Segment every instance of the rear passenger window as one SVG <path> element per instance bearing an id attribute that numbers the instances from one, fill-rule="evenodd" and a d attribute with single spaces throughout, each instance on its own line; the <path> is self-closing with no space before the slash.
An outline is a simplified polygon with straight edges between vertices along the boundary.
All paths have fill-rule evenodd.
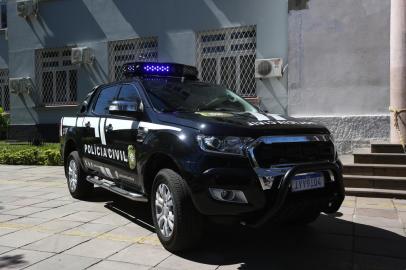
<path id="1" fill-rule="evenodd" d="M 139 97 L 138 91 L 133 85 L 127 84 L 123 84 L 125 85 L 122 85 L 118 99 L 120 100 L 127 101 L 133 101 L 140 100 L 140 95 Z"/>
<path id="2" fill-rule="evenodd" d="M 94 113 L 101 115 L 105 114 L 109 114 L 109 106 L 111 103 L 116 97 L 118 93 L 119 88 L 116 84 L 115 86 L 105 87 L 107 88 L 102 89 L 98 97 L 96 104 L 95 103 Z"/>

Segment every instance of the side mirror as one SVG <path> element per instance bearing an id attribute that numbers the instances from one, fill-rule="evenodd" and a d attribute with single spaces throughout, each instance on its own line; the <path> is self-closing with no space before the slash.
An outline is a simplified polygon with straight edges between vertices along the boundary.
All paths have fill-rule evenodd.
<path id="1" fill-rule="evenodd" d="M 109 112 L 110 114 L 125 115 L 133 115 L 142 112 L 142 103 L 138 101 L 132 101 L 114 100 L 109 106 Z"/>
<path id="2" fill-rule="evenodd" d="M 80 111 L 80 113 L 83 113 L 87 111 L 88 107 L 88 102 L 86 101 L 85 100 L 82 104 Z"/>

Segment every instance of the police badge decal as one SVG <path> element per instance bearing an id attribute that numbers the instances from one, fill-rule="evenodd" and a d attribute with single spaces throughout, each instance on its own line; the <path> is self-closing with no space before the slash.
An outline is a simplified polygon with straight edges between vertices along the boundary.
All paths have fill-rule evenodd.
<path id="1" fill-rule="evenodd" d="M 132 170 L 136 168 L 136 151 L 134 146 L 133 145 L 129 145 L 128 148 L 128 158 L 129 168 L 132 169 Z"/>

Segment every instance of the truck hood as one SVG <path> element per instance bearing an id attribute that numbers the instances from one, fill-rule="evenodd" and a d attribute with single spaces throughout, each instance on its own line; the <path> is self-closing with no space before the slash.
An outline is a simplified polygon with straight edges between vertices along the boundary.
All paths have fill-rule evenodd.
<path id="1" fill-rule="evenodd" d="M 290 117 L 272 114 L 255 113 L 243 112 L 245 113 L 227 112 L 175 112 L 171 113 L 164 113 L 158 116 L 160 121 L 166 124 L 173 124 L 199 130 L 201 133 L 216 136 L 242 136 L 257 137 L 267 135 L 281 135 L 304 134 L 328 134 L 329 132 L 324 126 L 317 123 Z"/>

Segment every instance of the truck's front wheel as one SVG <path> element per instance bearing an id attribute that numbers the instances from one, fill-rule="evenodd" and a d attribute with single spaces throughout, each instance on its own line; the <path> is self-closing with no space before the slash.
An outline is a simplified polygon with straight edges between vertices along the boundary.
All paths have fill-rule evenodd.
<path id="1" fill-rule="evenodd" d="M 92 184 L 86 180 L 86 175 L 82 168 L 79 159 L 78 151 L 74 151 L 70 153 L 67 159 L 65 167 L 66 174 L 69 191 L 72 196 L 77 199 L 86 199 L 91 193 L 94 188 L 93 184 Z"/>
<path id="2" fill-rule="evenodd" d="M 202 224 L 203 220 L 201 215 L 195 208 L 190 196 L 188 187 L 184 179 L 177 173 L 170 169 L 162 169 L 156 175 L 152 189 L 151 198 L 152 216 L 158 237 L 165 248 L 170 251 L 178 251 L 190 248 L 197 244 L 202 234 Z"/>

